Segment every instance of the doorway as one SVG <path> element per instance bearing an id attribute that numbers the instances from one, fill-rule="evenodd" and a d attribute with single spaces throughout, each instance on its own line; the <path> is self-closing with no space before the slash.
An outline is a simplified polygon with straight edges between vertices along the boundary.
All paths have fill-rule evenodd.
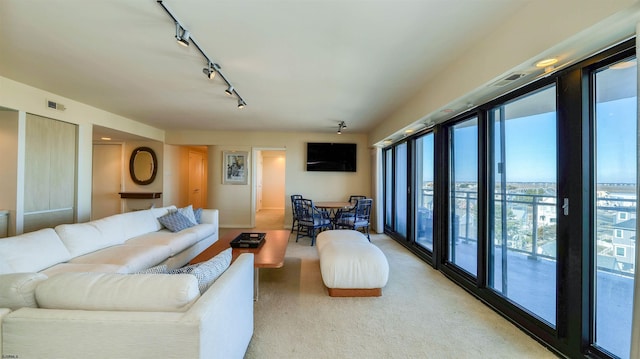
<path id="1" fill-rule="evenodd" d="M 284 149 L 254 149 L 253 153 L 255 161 L 254 174 L 255 172 L 254 191 L 254 228 L 265 229 L 284 229 L 285 198 L 285 183 L 286 153 Z"/>
<path id="2" fill-rule="evenodd" d="M 122 185 L 122 168 L 123 148 L 122 144 L 109 143 L 111 144 L 93 144 L 93 151 L 92 184 L 92 199 L 91 220 L 99 219 L 116 214 L 121 213 L 121 200 L 119 195 Z"/>

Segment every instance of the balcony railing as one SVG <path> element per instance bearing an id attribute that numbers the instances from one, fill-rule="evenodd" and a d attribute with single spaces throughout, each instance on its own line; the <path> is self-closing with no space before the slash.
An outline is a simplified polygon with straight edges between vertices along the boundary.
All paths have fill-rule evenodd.
<path id="1" fill-rule="evenodd" d="M 528 255 L 530 259 L 542 258 L 556 260 L 555 246 L 557 210 L 556 196 L 547 194 L 530 194 L 508 193 L 504 200 L 500 194 L 495 195 L 496 213 L 501 216 L 501 207 L 505 207 L 510 213 L 507 217 L 511 227 L 507 235 L 507 250 Z M 598 243 L 611 243 L 620 217 L 627 219 L 636 219 L 636 199 L 599 196 L 596 201 L 596 215 L 598 234 L 596 239 Z M 456 223 L 453 234 L 459 241 L 470 242 L 477 242 L 477 223 L 476 212 L 472 209 L 477 206 L 477 193 L 472 190 L 456 190 L 451 200 L 455 205 L 454 210 Z M 418 228 L 418 243 L 432 243 L 431 235 L 424 236 L 424 232 L 430 230 L 433 206 L 433 189 L 423 189 L 420 207 L 417 214 Z M 599 266 L 599 269 L 627 276 L 633 276 L 633 266 L 627 266 L 625 270 L 614 267 Z M 623 237 L 632 238 L 630 251 L 635 252 L 635 228 L 624 228 L 628 233 Z M 599 258 L 610 259 L 601 261 L 609 263 L 616 261 L 615 252 L 610 255 L 598 251 Z M 493 245 L 502 247 L 500 228 L 497 228 L 496 243 Z M 498 217 L 497 224 L 502 219 Z"/>

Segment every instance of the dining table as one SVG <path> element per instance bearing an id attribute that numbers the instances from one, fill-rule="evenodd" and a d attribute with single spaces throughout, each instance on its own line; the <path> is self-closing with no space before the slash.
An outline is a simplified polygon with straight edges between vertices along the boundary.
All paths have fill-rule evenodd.
<path id="1" fill-rule="evenodd" d="M 315 207 L 325 210 L 329 213 L 332 222 L 338 210 L 345 209 L 347 210 L 353 208 L 354 205 L 348 201 L 320 201 L 318 202 L 314 202 Z"/>

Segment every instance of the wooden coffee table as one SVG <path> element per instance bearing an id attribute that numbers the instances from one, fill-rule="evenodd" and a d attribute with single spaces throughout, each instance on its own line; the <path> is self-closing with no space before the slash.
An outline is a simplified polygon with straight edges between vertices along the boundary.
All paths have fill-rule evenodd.
<path id="1" fill-rule="evenodd" d="M 232 262 L 242 253 L 254 253 L 254 266 L 255 270 L 254 277 L 254 299 L 258 300 L 259 280 L 259 268 L 278 268 L 283 267 L 286 250 L 291 232 L 288 230 L 244 230 L 233 230 L 226 233 L 213 244 L 193 259 L 191 260 L 190 265 L 208 260 L 212 258 L 224 250 L 230 247 L 230 242 L 243 232 L 257 232 L 266 233 L 265 237 L 265 241 L 261 247 L 257 248 L 233 248 L 232 253 Z"/>

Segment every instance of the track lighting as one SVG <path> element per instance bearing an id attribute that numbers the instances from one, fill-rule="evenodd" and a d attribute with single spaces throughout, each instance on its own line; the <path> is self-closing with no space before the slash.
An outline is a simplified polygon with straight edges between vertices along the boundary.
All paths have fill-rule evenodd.
<path id="1" fill-rule="evenodd" d="M 190 32 L 182 27 L 177 21 L 176 23 L 176 39 L 178 43 L 179 44 L 186 47 L 189 46 L 190 34 Z"/>
<path id="2" fill-rule="evenodd" d="M 210 62 L 209 61 L 208 66 L 209 67 L 203 68 L 203 73 L 210 79 L 214 79 L 217 72 L 216 67 L 218 68 L 220 68 L 215 65 L 217 64 L 213 64 Z"/>
<path id="3" fill-rule="evenodd" d="M 157 3 L 161 6 L 174 22 L 176 27 L 176 33 L 175 38 L 180 45 L 187 47 L 191 44 L 202 54 L 207 63 L 207 67 L 203 68 L 203 72 L 209 79 L 213 79 L 218 74 L 229 87 L 224 91 L 230 96 L 236 95 L 238 102 L 238 108 L 242 108 L 247 105 L 243 98 L 238 93 L 227 78 L 221 71 L 221 67 L 216 63 L 213 62 L 210 57 L 206 55 L 204 51 L 192 37 L 190 32 L 182 26 L 180 22 L 171 11 L 167 8 L 162 0 L 157 0 Z"/>
<path id="4" fill-rule="evenodd" d="M 338 129 L 337 134 L 342 134 L 342 130 L 346 128 L 347 127 L 344 121 L 341 121 L 338 125 Z"/>

